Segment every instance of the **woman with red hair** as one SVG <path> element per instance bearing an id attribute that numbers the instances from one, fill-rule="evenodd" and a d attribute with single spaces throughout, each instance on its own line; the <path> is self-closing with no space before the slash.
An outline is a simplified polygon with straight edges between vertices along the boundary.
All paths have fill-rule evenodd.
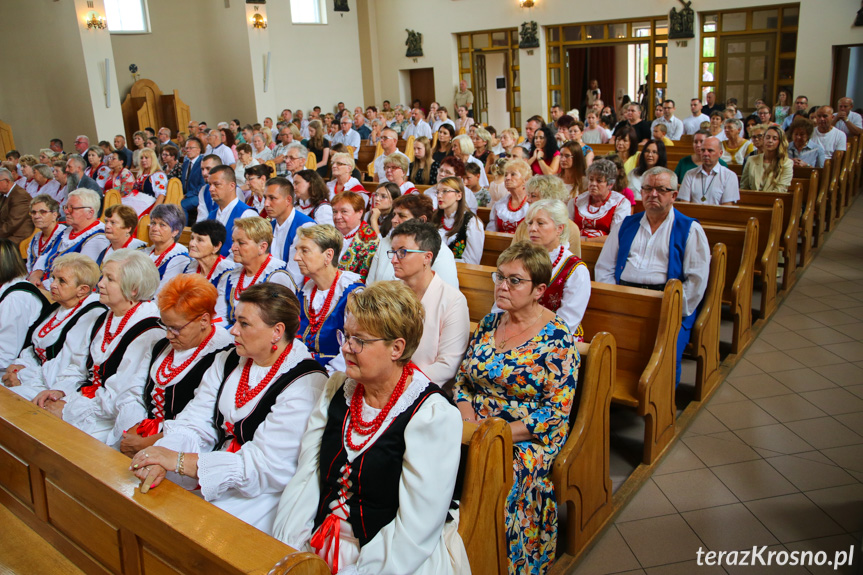
<path id="1" fill-rule="evenodd" d="M 159 322 L 164 329 L 166 337 L 157 341 L 154 345 L 148 372 L 149 376 L 144 388 L 143 399 L 148 417 L 123 434 L 120 450 L 132 457 L 140 450 L 153 445 L 161 436 L 163 421 L 174 419 L 194 396 L 203 375 L 212 364 L 217 354 L 232 347 L 233 341 L 227 330 L 217 328 L 214 322 L 216 318 L 215 307 L 219 291 L 201 274 L 180 274 L 164 285 L 157 298 L 160 315 Z"/>

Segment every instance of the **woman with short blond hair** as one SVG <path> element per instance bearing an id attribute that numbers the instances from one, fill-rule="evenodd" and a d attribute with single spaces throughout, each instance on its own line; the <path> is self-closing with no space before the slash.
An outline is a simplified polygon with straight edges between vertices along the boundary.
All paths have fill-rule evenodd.
<path id="1" fill-rule="evenodd" d="M 492 204 L 487 229 L 493 231 L 507 233 L 514 233 L 526 214 L 528 206 L 525 185 L 527 181 L 532 175 L 531 167 L 525 160 L 518 158 L 512 158 L 504 165 L 504 182 L 508 195 Z"/>

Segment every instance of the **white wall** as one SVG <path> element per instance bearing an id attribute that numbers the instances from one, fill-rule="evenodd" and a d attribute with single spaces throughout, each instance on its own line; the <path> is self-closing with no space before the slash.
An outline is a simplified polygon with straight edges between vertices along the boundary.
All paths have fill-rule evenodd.
<path id="1" fill-rule="evenodd" d="M 508 127 L 510 120 L 506 98 L 508 89 L 506 87 L 500 90 L 496 89 L 496 81 L 498 77 L 504 77 L 508 82 L 506 71 L 506 57 L 504 53 L 491 53 L 486 55 L 486 81 L 488 101 L 488 119 L 487 123 L 492 126 L 503 126 Z"/>

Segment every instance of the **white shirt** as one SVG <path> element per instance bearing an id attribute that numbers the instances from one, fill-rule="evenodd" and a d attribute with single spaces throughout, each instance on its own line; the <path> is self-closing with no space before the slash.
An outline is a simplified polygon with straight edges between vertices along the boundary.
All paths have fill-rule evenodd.
<path id="1" fill-rule="evenodd" d="M 380 239 L 380 243 L 370 266 L 366 281 L 367 286 L 379 281 L 391 281 L 397 279 L 395 275 L 391 260 L 386 252 L 392 249 L 392 234 Z M 431 269 L 436 273 L 436 277 L 440 277 L 444 282 L 456 288 L 459 287 L 456 263 L 453 253 L 443 242 Z"/>
<path id="2" fill-rule="evenodd" d="M 287 254 L 283 253 L 284 244 L 285 244 L 290 227 L 292 224 L 295 216 L 296 210 L 292 209 L 290 215 L 281 226 L 276 220 L 272 220 L 275 224 L 272 246 L 270 252 L 276 258 L 286 262 L 287 270 L 296 285 L 301 286 L 304 282 L 304 277 L 299 268 L 298 264 L 294 259 L 297 241 L 296 234 L 290 246 Z M 298 227 L 303 227 L 315 225 L 313 222 L 307 222 Z"/>
<path id="3" fill-rule="evenodd" d="M 93 398 L 86 397 L 77 390 L 81 382 L 89 379 L 86 363 L 70 364 L 61 373 L 51 388 L 65 391 L 67 403 L 63 411 L 63 419 L 110 446 L 116 446 L 122 438 L 123 433 L 147 417 L 143 402 L 143 391 L 147 377 L 147 370 L 140 367 L 149 365 L 154 342 L 165 337 L 164 330 L 156 328 L 147 331 L 135 339 L 126 349 L 116 373 L 103 382 Z M 144 319 L 159 316 L 159 310 L 154 302 L 143 302 L 131 317 L 123 332 L 117 334 L 105 351 L 101 350 L 105 330 L 104 326 L 98 330 L 89 347 L 89 353 L 95 365 L 101 365 L 111 357 L 127 331 Z M 116 332 L 123 316 L 112 316 L 111 333 Z"/>
<path id="4" fill-rule="evenodd" d="M 311 205 L 304 205 L 300 200 L 294 208 L 314 219 L 316 224 L 324 225 L 325 224 L 333 225 L 333 213 L 331 205 L 328 203 L 321 203 L 315 211 Z M 311 214 L 314 210 L 314 215 Z"/>
<path id="5" fill-rule="evenodd" d="M 235 206 L 239 201 L 239 198 L 232 200 L 224 209 L 217 209 L 216 216 L 216 220 L 221 223 L 227 228 L 228 223 L 231 214 Z M 254 217 L 259 217 L 259 215 L 252 207 L 246 207 L 239 217 L 240 219 Z M 225 241 L 232 241 L 230 235 L 232 230 L 228 230 L 228 237 Z"/>
<path id="6" fill-rule="evenodd" d="M 238 188 L 246 183 L 245 173 L 246 169 L 261 164 L 257 159 L 253 157 L 251 161 L 248 165 L 243 165 L 241 161 L 237 161 L 235 170 L 234 168 L 236 182 Z"/>
<path id="7" fill-rule="evenodd" d="M 272 152 L 272 160 L 280 156 L 285 156 L 287 152 L 287 147 L 291 144 L 279 144 Z M 276 162 L 276 175 L 283 176 L 286 172 L 286 163 L 284 160 L 281 162 Z"/>
<path id="8" fill-rule="evenodd" d="M 479 265 L 483 254 L 485 233 L 482 220 L 478 216 L 474 216 L 468 226 L 466 234 L 466 244 L 461 258 L 454 260 L 457 262 Z M 448 217 L 445 215 L 442 220 L 442 226 L 438 228 L 442 241 L 442 245 L 451 246 L 455 241 L 456 234 L 448 238 L 445 226 L 451 229 L 454 224 L 454 216 Z"/>
<path id="9" fill-rule="evenodd" d="M 150 246 L 144 249 L 144 253 L 155 263 L 161 258 L 161 264 L 157 268 L 160 272 L 160 284 L 156 294 L 172 279 L 176 276 L 185 272 L 186 267 L 189 265 L 191 259 L 185 246 L 177 242 L 173 246 L 168 253 L 164 253 L 158 257 L 155 252 L 155 246 Z M 165 266 L 164 274 L 159 268 L 162 266 Z"/>
<path id="10" fill-rule="evenodd" d="M 667 280 L 668 263 L 671 233 L 676 210 L 672 209 L 664 222 L 652 234 L 646 214 L 642 219 L 638 230 L 632 244 L 626 265 L 621 275 L 621 279 L 628 282 L 649 285 L 665 284 Z M 709 275 L 710 261 L 710 247 L 702 226 L 696 221 L 691 226 L 684 253 L 683 270 L 686 279 L 683 283 L 683 316 L 686 317 L 696 310 L 705 292 Z M 604 244 L 594 270 L 594 275 L 597 282 L 615 284 L 615 269 L 619 247 L 619 232 L 620 226 L 616 226 L 609 235 Z"/>
<path id="11" fill-rule="evenodd" d="M 27 249 L 26 265 L 28 274 L 33 271 L 37 260 L 41 256 L 48 250 L 53 243 L 58 240 L 67 226 L 64 224 L 58 224 L 43 246 L 41 253 L 39 250 L 39 242 L 43 239 L 43 235 L 42 231 L 37 229 L 34 236 L 29 243 Z"/>
<path id="12" fill-rule="evenodd" d="M 447 118 L 447 119 L 442 121 L 437 119 L 432 126 L 432 133 L 436 133 L 442 125 L 447 124 L 455 128 L 455 124 L 451 119 Z"/>
<path id="13" fill-rule="evenodd" d="M 385 183 L 389 181 L 386 177 L 385 172 L 384 165 L 386 160 L 389 156 L 383 153 L 375 159 L 374 164 L 375 175 L 378 177 L 379 183 Z M 407 160 L 407 156 L 397 149 L 392 155 L 402 156 Z"/>
<path id="14" fill-rule="evenodd" d="M 853 111 L 849 111 L 847 115 L 847 120 L 853 125 L 859 129 L 863 129 L 863 117 L 858 113 Z M 846 136 L 849 135 L 849 132 L 845 121 L 835 123 L 835 128 L 846 134 Z M 834 113 L 834 119 L 839 114 Z"/>
<path id="15" fill-rule="evenodd" d="M 567 325 L 572 333 L 575 334 L 582 320 L 589 301 L 591 290 L 591 282 L 589 270 L 586 265 L 577 265 L 565 283 L 560 306 L 556 313 Z M 574 254 L 568 249 L 564 247 L 562 255 L 552 271 L 552 278 L 556 277 L 568 258 Z M 556 248 L 549 253 L 550 260 L 553 264 L 560 254 L 560 248 Z"/>
<path id="16" fill-rule="evenodd" d="M 44 185 L 39 188 L 38 184 L 35 188 L 35 195 L 43 194 L 47 194 L 61 204 L 61 205 L 65 203 L 66 195 L 64 186 L 62 189 L 59 181 L 52 179 L 47 181 Z"/>
<path id="17" fill-rule="evenodd" d="M 274 158 L 273 152 L 268 148 L 264 146 L 264 149 L 258 152 L 253 150 L 253 158 L 260 163 L 264 163 Z"/>
<path id="18" fill-rule="evenodd" d="M 244 269 L 242 265 L 237 264 L 234 269 L 221 275 L 217 288 L 219 294 L 215 309 L 217 316 L 223 319 L 224 323 L 220 324 L 227 329 L 233 325 L 232 315 L 236 307 L 237 302 L 233 293 L 239 282 L 241 273 Z M 292 277 L 287 271 L 285 262 L 272 256 L 263 272 L 259 275 L 257 281 L 253 282 L 257 270 L 251 274 L 244 274 L 242 289 L 247 289 L 253 285 L 264 283 L 273 283 L 281 285 L 295 292 L 297 287 Z"/>
<path id="19" fill-rule="evenodd" d="M 667 128 L 667 137 L 672 140 L 680 140 L 680 138 L 684 132 L 684 125 L 681 120 L 674 116 L 669 120 L 666 120 L 664 116 L 661 116 L 651 123 L 651 129 L 658 124 L 664 124 Z"/>
<path id="20" fill-rule="evenodd" d="M 508 195 L 491 205 L 488 226 L 488 231 L 492 231 L 505 232 L 498 229 L 498 217 L 504 225 L 509 224 L 512 228 L 512 232 L 508 233 L 514 233 L 518 224 L 525 219 L 530 204 L 526 200 L 518 210 L 514 212 L 509 209 L 510 194 L 506 194 Z"/>
<path id="21" fill-rule="evenodd" d="M 198 193 L 198 199 L 199 201 L 197 209 L 197 221 L 203 221 L 209 218 L 209 212 L 205 198 L 205 194 L 209 196 L 209 185 L 205 183 L 200 189 Z M 245 194 L 238 184 L 236 188 L 236 194 L 239 201 L 245 201 Z M 226 241 L 230 242 L 232 238 L 228 237 Z"/>
<path id="22" fill-rule="evenodd" d="M 208 145 L 207 150 L 204 155 L 216 154 L 222 160 L 223 165 L 230 166 L 238 162 L 231 149 L 224 144 L 221 144 L 214 148 Z"/>
<path id="23" fill-rule="evenodd" d="M 406 140 L 411 136 L 417 138 L 424 136 L 431 140 L 433 139 L 432 130 L 431 126 L 424 120 L 419 120 L 417 124 L 410 122 L 405 130 L 402 134 L 402 139 Z"/>
<path id="24" fill-rule="evenodd" d="M 326 382 L 326 376 L 321 373 L 313 373 L 300 377 L 279 394 L 275 404 L 263 423 L 256 430 L 253 440 L 245 442 L 237 453 L 228 453 L 223 446 L 215 446 L 218 436 L 214 427 L 214 412 L 217 408 L 228 423 L 236 423 L 249 415 L 265 394 L 265 390 L 240 408 L 236 406 L 235 397 L 243 367 L 251 359 L 242 358 L 237 368 L 230 374 L 220 396 L 219 389 L 224 377 L 224 367 L 229 351 L 219 354 L 204 376 L 195 396 L 175 419 L 164 423 L 164 436 L 156 445 L 177 451 L 199 453 L 197 482 L 203 498 L 266 533 L 272 533 L 273 521 L 282 492 L 296 471 L 303 433 L 312 410 L 317 404 Z M 294 339 L 292 348 L 269 385 L 311 355 L 301 341 Z M 271 368 L 252 364 L 249 381 L 250 388 L 260 382 Z M 182 477 L 172 472 L 169 476 L 172 481 L 187 483 Z"/>
<path id="25" fill-rule="evenodd" d="M 737 202 L 740 198 L 738 177 L 733 171 L 717 163 L 709 173 L 704 171 L 703 166 L 694 168 L 686 173 L 683 179 L 677 199 L 679 201 L 688 201 L 695 204 L 719 205 L 730 202 Z"/>
<path id="26" fill-rule="evenodd" d="M 704 122 L 709 122 L 710 118 L 702 113 L 697 116 L 691 116 L 683 120 L 684 132 L 685 135 L 692 135 L 701 129 L 701 124 Z"/>
<path id="27" fill-rule="evenodd" d="M 0 330 L 0 372 L 5 372 L 8 366 L 12 364 L 27 344 L 26 339 L 28 330 L 37 320 L 42 310 L 41 302 L 30 293 L 22 292 L 13 292 L 7 296 L 0 305 Z M 28 281 L 22 277 L 10 281 L 0 286 L 0 296 L 4 295 L 14 285 Z"/>
<path id="28" fill-rule="evenodd" d="M 339 130 L 333 137 L 332 141 L 332 145 L 341 143 L 347 146 L 354 148 L 353 156 L 355 160 L 358 158 L 359 149 L 361 145 L 361 137 L 357 131 L 351 128 L 346 135 L 343 130 Z"/>
<path id="29" fill-rule="evenodd" d="M 82 255 L 86 255 L 95 261 L 104 249 L 110 246 L 110 241 L 104 236 L 104 223 L 98 222 L 96 226 L 78 236 L 74 239 L 69 239 L 73 229 L 70 226 L 63 230 L 56 252 L 58 256 L 70 252 L 78 244 L 83 242 L 79 251 Z M 34 270 L 41 270 L 48 276 L 48 259 L 51 254 L 44 254 L 37 259 L 33 267 Z M 42 281 L 50 281 L 49 277 L 45 277 Z"/>
<path id="30" fill-rule="evenodd" d="M 817 127 L 813 132 L 812 139 L 822 146 L 825 151 L 826 158 L 830 159 L 835 151 L 845 151 L 847 144 L 847 138 L 844 132 L 834 127 L 825 134 L 820 132 Z"/>

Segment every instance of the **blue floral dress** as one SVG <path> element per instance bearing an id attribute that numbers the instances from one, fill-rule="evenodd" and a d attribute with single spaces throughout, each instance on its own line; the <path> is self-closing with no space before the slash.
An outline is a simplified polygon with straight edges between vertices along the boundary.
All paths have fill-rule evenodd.
<path id="1" fill-rule="evenodd" d="M 569 430 L 569 417 L 573 402 L 580 360 L 574 339 L 566 324 L 558 316 L 548 322 L 535 337 L 518 347 L 502 352 L 496 352 L 494 335 L 503 313 L 486 315 L 478 326 L 460 368 L 455 385 L 455 400 L 469 402 L 479 418 L 498 417 L 510 422 L 522 420 L 535 440 L 514 443 L 514 483 L 507 499 L 506 527 L 508 544 L 510 574 L 545 573 L 555 559 L 557 527 L 557 506 L 550 476 L 555 457 L 565 443 Z"/>

